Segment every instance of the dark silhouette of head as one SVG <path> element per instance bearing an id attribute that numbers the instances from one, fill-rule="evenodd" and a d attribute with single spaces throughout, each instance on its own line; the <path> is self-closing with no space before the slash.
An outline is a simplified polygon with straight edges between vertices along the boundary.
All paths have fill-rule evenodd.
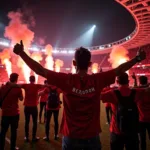
<path id="1" fill-rule="evenodd" d="M 35 83 L 35 75 L 34 77 L 33 75 L 29 77 L 30 84 L 31 83 Z"/>
<path id="2" fill-rule="evenodd" d="M 85 48 L 81 47 L 77 49 L 76 48 L 75 56 L 75 60 L 73 61 L 73 65 L 77 67 L 75 68 L 78 70 L 88 70 L 88 66 L 89 68 L 91 64 L 91 54 L 89 50 Z"/>
<path id="3" fill-rule="evenodd" d="M 19 76 L 17 73 L 13 73 L 11 74 L 10 75 L 10 82 L 15 83 L 17 83 L 18 79 L 18 75 Z"/>
<path id="4" fill-rule="evenodd" d="M 44 80 L 44 83 L 45 85 L 49 83 L 48 82 L 47 80 Z"/>
<path id="5" fill-rule="evenodd" d="M 117 83 L 120 85 L 125 85 L 129 84 L 129 78 L 128 80 L 129 77 L 127 73 L 122 73 L 118 76 L 117 77 Z"/>
<path id="6" fill-rule="evenodd" d="M 140 85 L 147 85 L 148 83 L 148 78 L 145 76 L 141 76 L 140 75 L 139 80 Z"/>

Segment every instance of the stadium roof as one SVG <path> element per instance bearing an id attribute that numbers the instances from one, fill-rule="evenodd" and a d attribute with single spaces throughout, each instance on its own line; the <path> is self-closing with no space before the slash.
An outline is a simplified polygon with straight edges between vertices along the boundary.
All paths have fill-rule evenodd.
<path id="1" fill-rule="evenodd" d="M 129 11 L 135 21 L 136 25 L 135 29 L 131 34 L 124 38 L 119 40 L 120 41 L 115 41 L 115 42 L 97 46 L 89 47 L 87 48 L 91 50 L 92 54 L 97 54 L 106 53 L 110 52 L 113 46 L 116 45 L 121 45 L 128 49 L 130 49 L 143 46 L 144 45 L 150 44 L 150 0 L 114 0 L 117 2 L 121 5 L 126 8 L 127 11 Z M 55 47 L 53 51 L 56 54 L 70 54 L 74 53 L 74 48 L 70 49 L 71 48 L 59 48 L 55 49 Z M 0 39 L 0 46 L 9 47 L 10 45 L 8 42 L 3 39 Z M 44 47 L 40 47 L 32 46 L 33 47 L 29 48 L 31 51 L 35 51 L 42 50 L 44 51 Z"/>

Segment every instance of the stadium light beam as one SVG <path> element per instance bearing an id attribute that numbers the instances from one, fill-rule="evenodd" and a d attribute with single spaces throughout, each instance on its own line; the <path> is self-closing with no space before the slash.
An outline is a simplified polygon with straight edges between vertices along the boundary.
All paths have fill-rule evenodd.
<path id="1" fill-rule="evenodd" d="M 96 26 L 97 25 L 93 25 L 92 29 L 93 27 L 95 30 Z"/>
<path id="2" fill-rule="evenodd" d="M 90 29 L 74 40 L 74 41 L 69 44 L 69 48 L 70 46 L 73 47 L 80 47 L 81 46 L 88 47 L 92 46 L 93 37 L 95 28 L 96 28 L 96 25 L 93 25 Z"/>

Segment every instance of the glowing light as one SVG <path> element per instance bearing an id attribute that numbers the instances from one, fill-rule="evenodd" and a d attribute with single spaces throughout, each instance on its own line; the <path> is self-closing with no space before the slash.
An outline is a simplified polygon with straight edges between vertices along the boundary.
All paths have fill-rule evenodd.
<path id="1" fill-rule="evenodd" d="M 31 71 L 31 70 L 24 62 L 22 68 L 23 69 L 24 77 L 26 81 L 26 83 L 29 83 L 29 79 Z"/>
<path id="2" fill-rule="evenodd" d="M 55 70 L 56 72 L 60 72 L 60 68 L 64 65 L 64 62 L 62 60 L 58 59 L 56 59 L 55 64 Z"/>
<path id="3" fill-rule="evenodd" d="M 67 46 L 70 47 L 80 47 L 81 46 L 86 47 L 90 47 L 92 44 L 93 39 L 94 31 L 96 27 L 96 25 L 92 25 L 94 26 L 90 27 L 90 29 L 85 32 L 80 36 L 73 41 Z"/>
<path id="4" fill-rule="evenodd" d="M 114 47 L 111 52 L 110 54 L 110 58 L 107 60 L 112 64 L 112 68 L 116 68 L 117 67 L 121 64 L 129 60 L 129 57 L 127 56 L 128 52 L 128 50 L 121 46 L 114 46 Z"/>
<path id="5" fill-rule="evenodd" d="M 74 65 L 73 64 L 72 62 L 72 69 L 71 70 L 72 74 L 75 74 L 76 73 L 76 69 Z"/>
<path id="6" fill-rule="evenodd" d="M 67 68 L 65 69 L 69 71 L 70 69 L 71 68 Z"/>
<path id="7" fill-rule="evenodd" d="M 40 50 L 43 52 L 46 52 L 46 50 L 44 49 Z"/>
<path id="8" fill-rule="evenodd" d="M 99 49 L 104 49 L 104 47 L 102 46 L 100 46 Z"/>
<path id="9" fill-rule="evenodd" d="M 54 70 L 53 65 L 54 67 L 54 63 L 52 55 L 52 47 L 49 43 L 45 48 L 47 56 L 45 60 L 46 60 L 45 67 L 50 70 Z"/>
<path id="10" fill-rule="evenodd" d="M 52 53 L 59 53 L 59 51 L 57 50 L 53 50 Z"/>
<path id="11" fill-rule="evenodd" d="M 120 58 L 120 60 L 118 60 L 118 63 L 119 65 L 128 61 L 127 60 L 126 58 Z"/>
<path id="12" fill-rule="evenodd" d="M 110 58 L 107 60 L 112 64 L 112 68 L 116 68 L 117 67 L 121 64 L 127 62 L 129 59 L 128 54 L 128 50 L 121 46 L 114 46 L 114 48 L 112 50 L 110 54 Z M 128 71 L 127 73 L 129 73 Z"/>
<path id="13" fill-rule="evenodd" d="M 94 24 L 92 28 L 96 28 L 96 24 L 95 26 Z"/>
<path id="14" fill-rule="evenodd" d="M 92 71 L 93 73 L 97 73 L 98 71 L 98 63 L 93 63 L 92 66 Z"/>
<path id="15" fill-rule="evenodd" d="M 12 65 L 10 61 L 8 60 L 10 59 L 4 59 L 4 63 L 6 67 L 6 69 L 8 76 L 9 77 L 12 72 Z"/>
<path id="16" fill-rule="evenodd" d="M 12 72 L 12 65 L 10 60 L 9 60 L 11 56 L 10 55 L 10 49 L 5 49 L 1 52 L 0 53 L 0 58 L 3 65 L 5 65 L 8 76 L 9 77 Z"/>
<path id="17" fill-rule="evenodd" d="M 0 41 L 0 45 L 5 46 L 7 46 L 8 48 L 9 44 L 8 42 Z"/>
<path id="18" fill-rule="evenodd" d="M 71 54 L 75 52 L 73 50 L 69 50 L 69 51 L 67 52 Z"/>
<path id="19" fill-rule="evenodd" d="M 63 53 L 67 53 L 67 51 L 65 50 L 59 52 Z"/>
<path id="20" fill-rule="evenodd" d="M 29 50 L 35 51 L 39 51 L 40 49 L 36 47 L 32 47 L 28 49 L 31 49 Z"/>
<path id="21" fill-rule="evenodd" d="M 32 53 L 31 57 L 36 61 L 37 61 L 39 64 L 42 59 L 43 59 L 41 53 L 35 53 L 37 52 L 33 53 Z M 35 73 L 34 72 L 36 83 L 38 83 L 38 75 Z"/>
<path id="22" fill-rule="evenodd" d="M 29 84 L 29 79 L 31 71 L 31 69 L 25 64 L 23 60 L 19 57 L 17 62 L 17 66 L 22 69 L 22 71 L 24 78 L 27 84 L 28 82 Z M 30 56 L 30 54 L 26 49 L 26 53 Z"/>

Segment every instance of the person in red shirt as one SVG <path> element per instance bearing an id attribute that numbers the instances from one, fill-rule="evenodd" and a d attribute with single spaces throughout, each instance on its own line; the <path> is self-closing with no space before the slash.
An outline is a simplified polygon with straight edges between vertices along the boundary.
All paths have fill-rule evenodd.
<path id="1" fill-rule="evenodd" d="M 25 53 L 24 48 L 22 41 L 14 46 L 14 53 L 20 56 L 31 69 L 39 75 L 43 76 L 47 79 L 49 84 L 57 87 L 63 91 L 64 97 L 63 102 L 64 108 L 61 126 L 59 131 L 63 134 L 62 145 L 62 150 L 81 149 L 85 149 L 100 150 L 101 148 L 99 133 L 101 132 L 100 121 L 100 93 L 104 87 L 114 83 L 115 77 L 121 73 L 129 69 L 138 62 L 146 58 L 146 54 L 144 51 L 140 50 L 135 58 L 121 65 L 115 69 L 108 71 L 100 73 L 92 74 L 91 75 L 87 74 L 88 69 L 91 65 L 91 52 L 87 49 L 82 47 L 78 48 L 75 52 L 75 59 L 73 63 L 76 68 L 76 74 L 72 74 L 60 73 L 55 72 L 42 67 L 42 66 L 31 58 Z"/>
<path id="2" fill-rule="evenodd" d="M 138 102 L 139 115 L 140 127 L 140 140 L 141 150 L 146 150 L 146 131 L 148 132 L 149 140 L 150 138 L 150 97 L 144 94 L 141 100 L 141 101 Z M 139 79 L 139 83 L 140 83 L 139 87 L 141 88 L 145 88 L 149 87 L 148 80 L 149 79 L 145 76 L 140 76 Z"/>
<path id="3" fill-rule="evenodd" d="M 51 118 L 52 114 L 54 118 L 54 139 L 57 140 L 58 138 L 58 130 L 59 126 L 58 122 L 59 110 L 61 108 L 60 104 L 61 104 L 60 98 L 59 97 L 61 92 L 60 91 L 57 87 L 53 86 L 49 86 L 51 87 L 44 89 L 46 90 L 42 92 L 47 93 L 48 93 L 48 99 L 46 107 L 46 116 L 45 131 L 46 137 L 43 138 L 44 140 L 49 141 L 49 126 Z M 52 99 L 54 100 L 51 100 L 55 102 L 51 102 L 50 103 L 51 99 Z M 52 104 L 55 106 L 50 105 Z M 55 96 L 52 96 L 53 95 Z M 53 104 L 54 103 L 56 104 Z"/>
<path id="4" fill-rule="evenodd" d="M 112 120 L 110 125 L 110 129 L 111 135 L 110 134 L 111 146 L 111 150 L 123 150 L 125 145 L 126 149 L 127 150 L 139 150 L 138 132 L 138 129 L 132 132 L 128 133 L 127 134 L 120 131 L 119 125 L 117 119 L 117 113 L 119 102 L 120 101 L 114 90 L 109 90 L 111 91 L 104 92 L 101 94 L 101 98 L 104 103 L 111 103 L 112 113 Z M 132 100 L 136 103 L 135 106 L 140 101 L 143 96 L 143 95 L 147 95 L 146 90 L 144 89 L 135 89 L 136 91 L 135 95 L 131 96 L 132 94 L 132 90 L 129 86 L 128 74 L 126 73 L 124 73 L 117 77 L 117 81 L 119 85 L 120 85 L 118 89 L 120 92 L 121 96 L 126 97 L 133 98 Z M 135 130 L 137 126 L 138 128 L 138 120 L 139 118 L 137 116 L 137 124 L 134 126 Z M 138 108 L 137 111 L 138 113 Z"/>
<path id="5" fill-rule="evenodd" d="M 112 113 L 111 108 L 111 104 L 109 103 L 105 103 L 106 116 L 107 120 L 106 124 L 110 125 Z"/>
<path id="6" fill-rule="evenodd" d="M 35 76 L 30 76 L 29 81 L 31 82 L 28 84 L 24 84 L 20 85 L 25 91 L 24 107 L 25 119 L 25 136 L 24 140 L 27 142 L 29 142 L 29 128 L 30 116 L 32 116 L 33 125 L 32 136 L 32 141 L 34 142 L 40 139 L 38 138 L 40 137 L 36 137 L 37 126 L 38 112 L 38 107 L 37 109 L 38 101 L 38 92 L 41 87 L 42 89 L 42 85 L 38 84 L 35 84 Z"/>
<path id="7" fill-rule="evenodd" d="M 41 119 L 43 110 L 44 108 L 44 122 L 45 124 L 46 114 L 46 104 L 48 97 L 48 93 L 44 93 L 43 91 L 44 91 L 46 87 L 43 87 L 43 88 L 39 90 L 38 94 L 40 103 L 40 107 L 39 118 L 39 123 L 42 123 Z M 47 85 L 47 80 L 44 80 L 44 85 Z"/>
<path id="8" fill-rule="evenodd" d="M 106 124 L 110 125 L 111 116 L 112 116 L 111 104 L 109 103 L 108 103 L 103 104 L 105 105 L 106 114 L 106 118 L 107 120 Z M 110 90 L 111 89 L 108 85 L 108 87 L 104 88 L 102 92 L 105 92 Z"/>
<path id="9" fill-rule="evenodd" d="M 20 76 L 16 73 L 12 73 L 10 76 L 10 83 L 8 83 L 1 88 L 0 91 L 0 97 L 4 98 L 2 105 L 2 117 L 1 124 L 0 141 L 0 150 L 4 150 L 5 144 L 5 139 L 7 131 L 8 131 L 9 125 L 11 126 L 11 150 L 15 150 L 16 144 L 17 135 L 17 131 L 19 119 L 19 107 L 18 100 L 22 101 L 23 99 L 22 91 L 20 87 L 16 84 L 18 80 L 18 76 Z"/>

